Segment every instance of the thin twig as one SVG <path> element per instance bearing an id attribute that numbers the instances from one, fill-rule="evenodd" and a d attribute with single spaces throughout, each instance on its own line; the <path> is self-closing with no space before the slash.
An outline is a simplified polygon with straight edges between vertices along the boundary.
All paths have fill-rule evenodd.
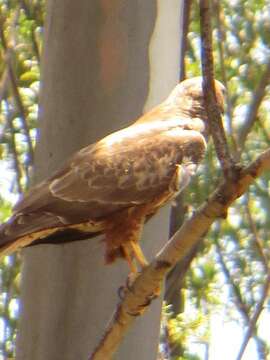
<path id="1" fill-rule="evenodd" d="M 213 12 L 216 18 L 217 34 L 218 39 L 217 44 L 219 57 L 219 61 L 221 72 L 221 79 L 226 89 L 226 99 L 225 97 L 226 105 L 226 112 L 228 119 L 228 131 L 231 138 L 234 151 L 236 152 L 237 146 L 234 136 L 233 132 L 232 119 L 232 105 L 228 85 L 225 63 L 224 58 L 225 58 L 224 51 L 224 44 L 226 44 L 226 33 L 224 30 L 224 23 L 222 23 L 221 17 L 220 0 L 213 0 Z"/>
<path id="2" fill-rule="evenodd" d="M 0 107 L 2 103 L 2 102 L 7 96 L 7 95 L 9 84 L 8 72 L 6 68 L 2 74 L 2 77 L 0 83 Z M 4 123 L 4 125 L 0 134 L 0 143 L 6 142 L 5 141 L 6 135 L 6 131 L 8 127 L 8 123 Z"/>
<path id="3" fill-rule="evenodd" d="M 264 137 L 265 142 L 268 144 L 270 144 L 270 135 L 267 129 L 266 128 L 264 123 L 260 117 L 258 119 L 258 123 L 260 127 Z"/>
<path id="4" fill-rule="evenodd" d="M 242 127 L 239 131 L 238 141 L 238 145 L 239 153 L 243 150 L 247 137 L 250 132 L 251 129 L 256 121 L 258 114 L 259 108 L 262 102 L 265 95 L 265 90 L 267 85 L 269 85 L 270 81 L 270 58 L 269 58 L 267 63 L 266 68 L 261 77 L 258 85 L 252 97 L 252 101 L 249 107 L 249 109 L 246 118 Z"/>
<path id="5" fill-rule="evenodd" d="M 200 15 L 201 37 L 201 55 L 203 79 L 203 85 L 205 104 L 208 120 L 216 151 L 220 163 L 225 176 L 235 176 L 234 171 L 235 163 L 230 154 L 222 122 L 220 111 L 217 104 L 214 81 L 214 64 L 212 46 L 212 44 L 211 10 L 209 0 L 200 0 Z"/>
<path id="6" fill-rule="evenodd" d="M 257 303 L 256 308 L 252 317 L 245 335 L 239 352 L 237 356 L 236 360 L 241 360 L 244 354 L 246 348 L 250 339 L 251 339 L 253 333 L 260 315 L 264 307 L 264 304 L 267 298 L 270 287 L 270 269 L 267 274 L 266 280 L 264 286 L 262 290 L 261 300 Z"/>
<path id="7" fill-rule="evenodd" d="M 12 49 L 8 47 L 3 27 L 3 19 L 0 13 L 0 37 L 4 51 L 5 51 L 4 57 L 6 61 L 11 87 L 14 95 L 14 99 L 21 118 L 23 129 L 26 139 L 28 147 L 28 161 L 29 165 L 33 165 L 34 151 L 33 146 L 31 138 L 29 129 L 26 118 L 26 112 L 19 91 L 16 75 L 13 68 L 12 63 Z"/>
<path id="8" fill-rule="evenodd" d="M 259 236 L 256 225 L 253 220 L 249 205 L 249 193 L 247 193 L 247 197 L 246 195 L 247 201 L 245 206 L 247 218 L 253 237 L 256 248 L 260 257 L 261 262 L 263 266 L 265 273 L 269 272 L 268 271 L 268 261 L 264 253 L 263 248 L 262 241 Z"/>
<path id="9" fill-rule="evenodd" d="M 39 46 L 36 37 L 34 29 L 34 27 L 32 24 L 31 28 L 31 32 L 32 44 L 35 55 L 38 62 L 40 65 L 40 55 Z M 26 13 L 27 18 L 31 19 L 35 18 L 34 14 L 32 14 L 29 4 L 24 0 L 20 0 L 21 8 L 24 9 L 25 15 Z"/>
<path id="10" fill-rule="evenodd" d="M 8 77 L 8 73 L 7 69 L 5 69 L 2 75 L 2 77 L 0 83 L 0 105 L 2 101 L 3 101 L 7 94 L 8 88 L 8 83 L 9 79 Z"/>
<path id="11" fill-rule="evenodd" d="M 248 324 L 250 319 L 249 318 L 249 314 L 247 306 L 244 301 L 237 285 L 236 285 L 224 260 L 221 247 L 219 243 L 218 239 L 214 239 L 216 250 L 218 256 L 218 260 L 221 266 L 223 274 L 225 275 L 226 280 L 228 284 L 231 288 L 233 292 L 234 300 L 239 312 L 240 312 L 244 319 L 246 324 Z"/>
<path id="12" fill-rule="evenodd" d="M 230 287 L 231 287 L 233 294 L 234 301 L 238 310 L 242 316 L 245 322 L 245 323 L 247 327 L 250 323 L 249 307 L 247 305 L 244 301 L 238 286 L 236 284 L 227 266 L 223 256 L 222 249 L 220 245 L 217 237 L 215 237 L 214 243 L 215 241 L 216 251 L 218 256 L 218 260 L 221 266 L 223 274 L 224 274 L 227 282 Z M 257 328 L 255 327 L 254 329 L 253 336 L 257 346 L 258 351 L 261 352 L 263 347 L 263 352 L 266 352 L 265 351 L 262 340 L 258 337 L 257 332 Z"/>
<path id="13" fill-rule="evenodd" d="M 7 123 L 5 127 L 5 132 L 8 128 L 9 129 L 11 136 L 8 142 L 9 148 L 11 153 L 13 157 L 13 161 L 15 172 L 15 176 L 17 188 L 18 193 L 20 194 L 24 191 L 23 190 L 21 183 L 22 175 L 21 169 L 20 167 L 19 156 L 16 146 L 15 135 L 15 130 L 13 124 L 12 117 L 10 113 L 10 109 L 8 109 L 8 113 L 6 117 L 7 121 Z M 6 68 L 3 73 L 0 85 L 0 104 L 4 99 L 6 95 L 8 87 L 8 72 Z M 8 103 L 6 105 L 8 108 Z M 4 132 L 3 135 L 4 137 Z"/>
<path id="14" fill-rule="evenodd" d="M 15 130 L 13 124 L 12 117 L 10 111 L 10 109 L 8 109 L 8 113 L 6 117 L 7 121 L 6 125 L 5 130 L 9 129 L 11 136 L 8 142 L 9 149 L 12 155 L 13 159 L 13 164 L 15 171 L 15 177 L 17 188 L 18 193 L 21 194 L 23 191 L 21 183 L 22 175 L 20 167 L 19 157 L 18 152 L 16 147 L 15 134 Z M 7 90 L 8 90 L 9 74 L 7 69 L 5 69 L 2 75 L 0 86 L 0 105 L 6 96 Z M 5 105 L 8 107 L 8 104 Z"/>
<path id="15" fill-rule="evenodd" d="M 21 183 L 22 175 L 19 158 L 19 156 L 16 145 L 15 135 L 15 131 L 12 119 L 14 114 L 10 113 L 10 109 L 8 109 L 8 113 L 6 117 L 7 118 L 7 122 L 10 132 L 11 135 L 9 141 L 8 140 L 9 149 L 12 155 L 13 159 L 13 166 L 15 170 L 15 176 L 17 188 L 18 193 L 21 194 L 23 193 L 23 188 Z"/>
<path id="16" fill-rule="evenodd" d="M 193 260 L 196 256 L 200 247 L 201 247 L 202 241 L 199 241 L 190 251 L 188 255 L 183 259 L 179 262 L 176 265 L 167 275 L 164 299 L 168 304 L 172 305 L 172 310 L 174 315 L 177 316 L 180 311 L 182 303 L 181 304 L 182 299 L 180 295 L 180 289 L 183 287 L 185 276 Z M 182 222 L 178 228 L 179 229 L 182 224 Z M 177 229 L 173 232 L 175 233 Z"/>
<path id="17" fill-rule="evenodd" d="M 180 29 L 181 38 L 180 41 L 180 67 L 179 65 L 180 71 L 180 81 L 182 81 L 186 78 L 185 59 L 186 52 L 187 48 L 187 37 L 190 20 L 190 16 L 191 6 L 192 0 L 184 0 L 186 1 L 182 1 L 182 9 L 181 13 L 182 19 L 182 29 Z"/>
<path id="18" fill-rule="evenodd" d="M 181 299 L 179 295 L 181 286 L 183 285 L 183 275 L 186 271 L 187 267 L 195 256 L 196 252 L 197 251 L 193 251 L 193 254 L 188 257 L 190 259 L 185 259 L 185 261 L 177 264 L 176 265 L 167 276 L 165 286 L 166 288 L 164 296 L 165 301 L 172 305 L 172 311 L 179 313 Z M 187 0 L 182 2 L 182 9 L 181 13 L 182 15 L 181 24 L 182 28 L 180 30 L 181 37 L 180 42 L 180 81 L 183 81 L 186 77 L 185 64 L 185 60 L 187 48 L 187 37 L 189 24 L 190 22 L 191 0 Z M 184 200 L 184 190 L 174 199 L 174 203 L 171 207 L 170 216 L 170 223 L 169 236 L 172 236 L 175 232 L 182 224 L 184 220 L 185 213 Z"/>
<path id="19" fill-rule="evenodd" d="M 108 326 L 104 336 L 96 349 L 89 359 L 96 360 L 111 359 L 125 334 L 135 320 L 136 316 L 142 314 L 150 303 L 151 298 L 156 292 L 168 272 L 177 262 L 185 258 L 192 248 L 208 231 L 210 227 L 217 218 L 224 217 L 229 206 L 239 197 L 246 192 L 249 186 L 265 171 L 270 170 L 270 148 L 264 152 L 253 162 L 242 170 L 235 179 L 225 178 L 223 183 L 217 188 L 209 198 L 182 226 L 156 256 L 149 266 L 145 267 L 135 280 L 131 287 L 125 294 L 121 302 L 119 303 L 111 321 Z"/>

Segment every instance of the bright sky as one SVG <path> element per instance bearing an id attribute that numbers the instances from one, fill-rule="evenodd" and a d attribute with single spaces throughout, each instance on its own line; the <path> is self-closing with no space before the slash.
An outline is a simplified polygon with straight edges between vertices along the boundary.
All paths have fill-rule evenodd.
<path id="1" fill-rule="evenodd" d="M 218 311 L 210 315 L 209 358 L 206 360 L 235 360 L 241 347 L 243 339 L 245 335 L 243 332 L 242 326 L 235 320 L 228 320 L 228 310 L 235 319 L 239 319 L 239 315 L 236 310 L 232 310 L 232 306 L 230 304 L 230 310 L 222 306 L 218 306 Z M 270 342 L 270 333 L 269 329 L 270 319 L 270 315 L 266 304 L 257 323 L 258 325 L 258 334 L 268 345 Z M 194 355 L 199 355 L 202 360 L 205 360 L 205 352 L 206 350 L 205 345 L 200 343 L 200 338 L 194 334 L 194 338 L 190 342 L 190 349 Z M 249 342 L 244 354 L 242 360 L 258 360 L 258 355 L 255 342 L 251 339 Z M 228 296 L 228 286 L 225 284 L 220 291 L 221 300 L 222 300 L 224 304 L 229 303 Z M 185 311 L 188 316 L 196 311 L 192 304 L 185 304 Z"/>
<path id="2" fill-rule="evenodd" d="M 223 311 L 212 315 L 210 319 L 210 323 L 209 356 L 208 360 L 235 360 L 242 344 L 244 334 L 243 334 L 241 326 L 238 325 L 236 321 L 229 321 L 225 313 Z M 270 318 L 269 312 L 265 311 L 261 316 L 259 323 L 259 334 L 268 344 L 270 341 L 270 334 L 269 330 Z M 190 343 L 190 349 L 194 355 L 199 355 L 201 359 L 205 359 L 205 345 L 201 344 L 195 336 L 193 340 Z M 242 360 L 258 360 L 256 346 L 253 340 L 251 339 L 247 347 Z"/>

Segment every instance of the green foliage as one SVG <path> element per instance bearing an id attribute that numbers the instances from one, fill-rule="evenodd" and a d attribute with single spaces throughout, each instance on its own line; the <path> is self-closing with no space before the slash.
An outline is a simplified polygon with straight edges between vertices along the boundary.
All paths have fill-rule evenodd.
<path id="1" fill-rule="evenodd" d="M 40 75 L 39 68 L 44 9 L 44 1 L 9 1 L 0 0 L 0 23 L 2 30 L 0 37 L 0 77 L 1 81 L 0 102 L 0 163 L 1 173 L 0 218 L 1 222 L 7 219 L 11 212 L 12 204 L 17 200 L 18 196 L 29 184 L 29 175 L 32 165 L 35 130 L 37 125 L 37 112 L 38 92 Z M 14 358 L 14 347 L 17 328 L 20 273 L 20 255 L 13 255 L 5 258 L 0 264 L 0 350 L 0 358 Z"/>
<path id="2" fill-rule="evenodd" d="M 203 243 L 187 274 L 183 290 L 186 294 L 183 306 L 185 310 L 177 315 L 165 310 L 168 339 L 164 339 L 170 349 L 179 349 L 171 353 L 171 359 L 187 359 L 186 352 L 193 354 L 199 359 L 205 358 L 205 351 L 201 350 L 196 353 L 196 344 L 200 342 L 211 348 L 212 332 L 211 317 L 217 314 L 228 322 L 235 323 L 242 327 L 243 334 L 249 324 L 263 292 L 270 257 L 269 244 L 270 222 L 269 179 L 270 173 L 265 173 L 250 189 L 248 193 L 237 201 L 229 210 L 227 218 L 215 224 Z M 215 77 L 224 83 L 228 88 L 227 109 L 224 122 L 231 150 L 235 156 L 241 155 L 241 160 L 245 163 L 249 162 L 270 145 L 270 135 L 269 90 L 270 76 L 267 72 L 267 67 L 270 60 L 269 4 L 265 1 L 224 1 L 213 1 L 213 35 L 214 39 Z M 219 165 L 216 159 L 213 145 L 210 144 L 204 164 L 199 171 L 199 175 L 192 182 L 185 196 L 188 211 L 186 216 L 190 215 L 207 197 L 221 179 Z M 186 58 L 186 77 L 200 75 L 200 30 L 198 5 L 192 3 Z M 270 335 L 261 332 L 258 323 L 252 336 L 257 352 L 257 359 L 265 359 L 269 357 Z M 253 111 L 252 104 L 260 88 L 262 79 L 268 76 L 264 92 L 264 96 L 259 108 L 255 113 L 250 126 L 248 126 L 248 116 Z M 207 336 L 199 340 L 201 328 L 207 329 Z M 239 140 L 246 129 L 248 134 L 243 143 Z M 198 326 L 192 326 L 191 315 Z M 225 301 L 226 307 L 222 306 Z"/>
<path id="3" fill-rule="evenodd" d="M 266 173 L 250 189 L 248 194 L 238 200 L 228 212 L 228 217 L 215 225 L 207 236 L 187 275 L 182 289 L 178 291 L 183 303 L 183 312 L 175 315 L 169 306 L 164 307 L 161 349 L 170 348 L 170 359 L 193 360 L 201 360 L 211 347 L 212 331 L 211 319 L 218 313 L 225 317 L 226 321 L 237 322 L 244 329 L 248 324 L 262 294 L 270 256 L 269 246 L 270 214 L 269 188 L 270 173 Z M 1 173 L 6 174 L 1 180 L 0 211 L 1 222 L 9 216 L 11 208 L 19 193 L 28 186 L 32 163 L 32 154 L 37 123 L 37 106 L 38 100 L 40 57 L 43 28 L 44 1 L 38 0 L 0 0 L 0 17 L 2 32 L 0 39 L 0 77 L 1 81 L 0 102 L 0 161 Z M 265 90 L 265 95 L 255 116 L 255 120 L 247 131 L 248 135 L 242 145 L 239 140 L 247 125 L 247 121 L 255 95 L 267 68 L 270 57 L 270 24 L 269 4 L 264 0 L 246 2 L 242 0 L 220 1 L 213 1 L 214 51 L 217 78 L 226 84 L 228 91 L 226 115 L 224 121 L 232 152 L 237 156 L 241 152 L 241 160 L 246 163 L 270 145 L 269 85 Z M 14 357 L 14 341 L 16 333 L 18 313 L 19 284 L 20 278 L 19 271 L 20 259 L 16 256 L 9 256 L 0 265 L 1 284 L 0 307 L 0 352 L 4 358 Z M 199 174 L 192 182 L 185 199 L 188 211 L 187 216 L 203 202 L 215 187 L 220 179 L 220 172 L 213 145 L 210 144 L 204 164 L 199 170 Z M 201 74 L 200 66 L 199 13 L 197 4 L 193 3 L 191 12 L 186 59 L 187 78 Z M 258 324 L 253 335 L 259 359 L 268 358 L 270 338 L 261 334 Z M 13 76 L 13 84 L 10 80 L 10 71 Z M 269 309 L 269 299 L 265 304 Z"/>

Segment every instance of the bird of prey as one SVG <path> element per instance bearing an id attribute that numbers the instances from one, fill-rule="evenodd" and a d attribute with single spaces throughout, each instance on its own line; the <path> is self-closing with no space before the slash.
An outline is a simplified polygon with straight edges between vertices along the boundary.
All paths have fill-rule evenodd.
<path id="1" fill-rule="evenodd" d="M 137 270 L 137 265 L 146 266 L 146 261 L 138 243 L 143 225 L 148 218 L 185 188 L 205 153 L 209 132 L 203 94 L 201 76 L 180 82 L 165 101 L 141 117 L 130 126 L 109 135 L 95 143 L 82 149 L 69 159 L 65 166 L 48 179 L 33 187 L 14 208 L 12 217 L 0 227 L 0 255 L 7 254 L 21 247 L 43 243 L 58 243 L 89 238 L 97 233 L 105 234 L 105 259 L 108 264 L 118 257 L 126 258 L 133 273 Z M 220 109 L 223 113 L 224 101 L 224 86 L 215 80 L 216 99 Z"/>

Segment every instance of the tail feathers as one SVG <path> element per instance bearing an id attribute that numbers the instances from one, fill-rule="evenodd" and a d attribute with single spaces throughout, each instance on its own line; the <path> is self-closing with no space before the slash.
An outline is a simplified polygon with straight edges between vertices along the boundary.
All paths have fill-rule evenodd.
<path id="1" fill-rule="evenodd" d="M 56 243 L 54 244 L 89 238 L 91 234 L 102 232 L 106 223 L 102 221 L 94 222 L 88 222 L 77 224 L 63 224 L 59 218 L 52 214 L 45 213 L 41 214 L 33 214 L 16 214 L 5 223 L 0 226 L 0 258 L 13 252 L 20 248 L 27 246 L 33 243 L 41 244 L 48 243 Z"/>
<path id="2" fill-rule="evenodd" d="M 64 226 L 56 217 L 48 214 L 16 214 L 10 218 L 8 222 L 5 223 L 0 226 L 0 257 L 7 255 L 12 252 L 17 250 L 18 248 L 23 247 L 28 245 L 37 239 L 41 237 L 47 236 L 56 230 L 54 229 L 59 227 L 60 225 Z"/>

